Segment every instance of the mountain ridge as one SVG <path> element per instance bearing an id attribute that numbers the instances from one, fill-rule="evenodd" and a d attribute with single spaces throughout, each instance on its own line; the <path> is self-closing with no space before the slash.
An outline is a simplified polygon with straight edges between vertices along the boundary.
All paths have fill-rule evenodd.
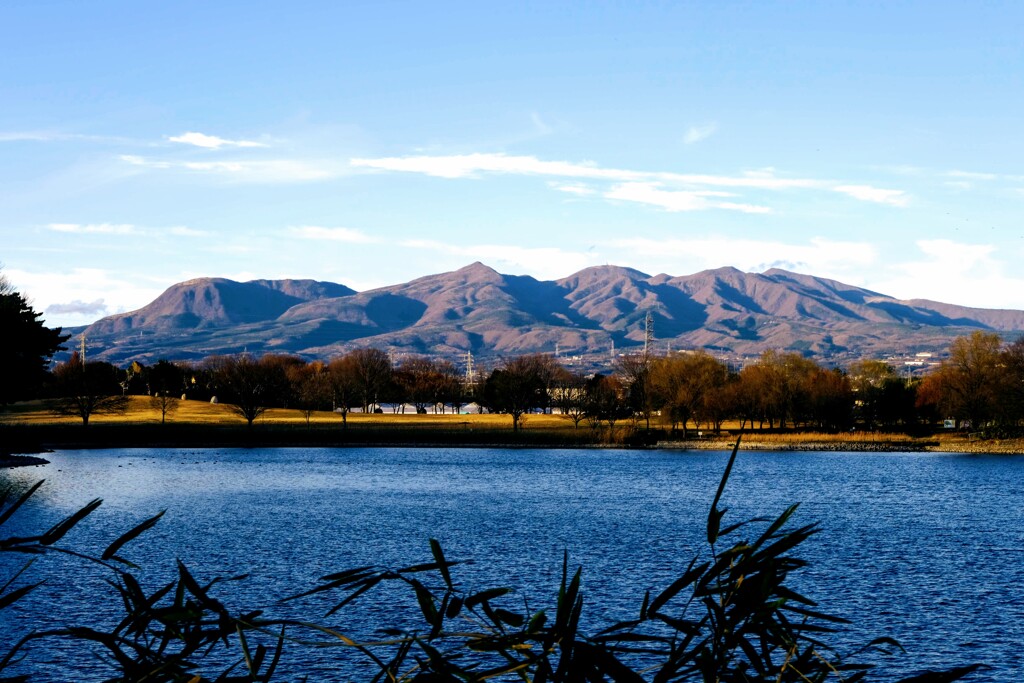
<path id="1" fill-rule="evenodd" d="M 361 292 L 340 284 L 310 280 L 257 280 L 238 282 L 224 278 L 198 278 L 173 285 L 145 307 L 101 319 L 84 329 L 92 357 L 114 361 L 196 358 L 214 354 L 279 352 L 326 358 L 360 346 L 374 346 L 400 353 L 432 353 L 455 357 L 469 352 L 482 357 L 557 350 L 571 355 L 607 357 L 613 347 L 621 351 L 644 343 L 644 318 L 652 315 L 656 343 L 676 349 L 705 349 L 721 355 L 752 356 L 768 349 L 792 351 L 837 363 L 914 351 L 943 352 L 953 338 L 977 329 L 1013 335 L 1024 331 L 1024 311 L 967 307 L 922 299 L 904 300 L 831 279 L 777 269 L 750 274 L 728 266 L 686 275 L 648 274 L 632 268 L 610 265 L 590 267 L 554 281 L 502 273 L 478 261 L 460 269 Z"/>

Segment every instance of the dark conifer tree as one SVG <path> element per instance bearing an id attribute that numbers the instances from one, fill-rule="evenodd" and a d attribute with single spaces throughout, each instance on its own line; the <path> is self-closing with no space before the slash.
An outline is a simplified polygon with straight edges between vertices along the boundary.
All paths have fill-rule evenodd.
<path id="1" fill-rule="evenodd" d="M 68 335 L 63 335 L 61 328 L 49 329 L 40 321 L 41 314 L 34 310 L 22 294 L 18 293 L 4 276 L 0 274 L 0 376 L 3 380 L 0 384 L 0 405 L 37 396 L 40 388 L 45 380 L 50 359 L 61 348 L 61 344 L 68 339 Z"/>

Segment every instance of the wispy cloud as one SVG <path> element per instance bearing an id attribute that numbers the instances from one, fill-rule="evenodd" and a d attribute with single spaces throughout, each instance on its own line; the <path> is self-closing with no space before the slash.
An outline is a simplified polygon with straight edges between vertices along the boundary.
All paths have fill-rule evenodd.
<path id="1" fill-rule="evenodd" d="M 597 194 L 597 190 L 582 183 L 549 182 L 548 186 L 555 190 L 580 196 L 588 196 Z"/>
<path id="2" fill-rule="evenodd" d="M 863 201 L 904 207 L 910 199 L 903 190 L 885 189 L 863 184 L 837 184 L 833 181 L 782 176 L 771 168 L 743 172 L 735 175 L 693 174 L 659 171 L 646 171 L 602 167 L 592 162 L 547 161 L 533 156 L 496 153 L 473 153 L 460 155 L 422 155 L 374 158 L 352 158 L 349 163 L 354 167 L 380 171 L 414 173 L 448 179 L 477 178 L 485 174 L 543 176 L 574 180 L 617 184 L 602 191 L 606 199 L 621 199 L 654 205 L 669 211 L 688 211 L 720 209 L 754 213 L 768 213 L 771 209 L 763 204 L 746 201 L 710 201 L 708 197 L 727 196 L 714 194 L 706 188 L 723 188 L 734 190 L 784 191 L 801 189 L 816 190 L 833 190 Z M 549 184 L 554 190 L 586 194 L 574 188 L 587 186 L 562 182 Z"/>
<path id="3" fill-rule="evenodd" d="M 45 313 L 51 315 L 68 315 L 102 316 L 107 313 L 108 309 L 103 298 L 89 302 L 84 302 L 78 299 L 65 303 L 55 303 L 50 305 L 45 309 Z"/>
<path id="4" fill-rule="evenodd" d="M 688 145 L 697 143 L 710 137 L 718 131 L 718 123 L 712 122 L 707 124 L 699 126 L 691 126 L 687 131 L 683 139 L 684 143 Z"/>
<path id="5" fill-rule="evenodd" d="M 552 127 L 545 122 L 538 113 L 534 112 L 530 114 L 531 121 L 536 131 L 540 136 L 550 135 L 553 131 Z"/>
<path id="6" fill-rule="evenodd" d="M 724 209 L 750 213 L 768 213 L 772 210 L 768 207 L 717 200 L 716 198 L 736 196 L 732 193 L 717 191 L 664 190 L 659 184 L 634 182 L 617 185 L 604 194 L 604 198 L 641 203 L 655 206 L 670 212 L 681 212 L 714 209 Z"/>
<path id="7" fill-rule="evenodd" d="M 333 241 L 357 244 L 366 244 L 379 243 L 380 240 L 361 231 L 355 229 L 343 227 L 301 226 L 289 227 L 289 231 L 293 236 L 304 239 Z"/>
<path id="8" fill-rule="evenodd" d="M 878 203 L 901 207 L 907 206 L 909 202 L 909 196 L 903 190 L 884 189 L 866 185 L 841 185 L 831 188 L 836 191 L 862 201 Z"/>
<path id="9" fill-rule="evenodd" d="M 245 148 L 268 147 L 266 143 L 248 140 L 233 140 L 205 134 L 198 132 L 187 132 L 177 136 L 169 136 L 167 139 L 172 142 L 190 145 L 206 149 L 219 149 L 222 147 L 236 147 Z"/>
<path id="10" fill-rule="evenodd" d="M 122 155 L 118 158 L 123 162 L 141 168 L 164 170 L 176 170 L 200 174 L 206 174 L 218 176 L 230 182 L 265 183 L 269 184 L 320 181 L 336 178 L 347 173 L 345 166 L 334 162 L 284 159 L 256 160 L 188 161 L 171 161 L 154 159 L 135 155 Z"/>
<path id="11" fill-rule="evenodd" d="M 168 233 L 175 236 L 188 237 L 203 237 L 210 236 L 208 232 L 191 228 L 186 226 L 174 226 L 167 230 Z"/>
<path id="12" fill-rule="evenodd" d="M 126 235 L 137 233 L 136 226 L 129 224 L 116 224 L 106 223 L 88 224 L 66 223 L 52 223 L 47 226 L 50 230 L 64 233 L 87 234 Z"/>
<path id="13" fill-rule="evenodd" d="M 448 179 L 476 177 L 484 173 L 501 174 L 551 176 L 619 182 L 644 181 L 656 181 L 691 185 L 737 187 L 777 190 L 822 187 L 823 183 L 817 180 L 779 177 L 766 174 L 729 176 L 702 174 L 685 174 L 670 172 L 655 172 L 601 167 L 591 162 L 546 161 L 533 156 L 519 155 L 515 156 L 498 153 L 474 153 L 465 155 L 417 156 L 373 158 L 353 158 L 350 162 L 352 166 L 377 170 L 417 173 Z"/>
<path id="14" fill-rule="evenodd" d="M 958 170 L 952 170 L 945 173 L 947 177 L 955 178 L 978 181 L 985 181 L 996 180 L 1001 177 L 997 174 L 991 173 L 977 172 Z"/>
<path id="15" fill-rule="evenodd" d="M 12 131 L 0 132 L 0 142 L 46 142 L 79 141 L 123 143 L 131 143 L 136 142 L 127 138 L 116 136 L 80 134 L 57 131 L 38 130 L 30 131 Z"/>

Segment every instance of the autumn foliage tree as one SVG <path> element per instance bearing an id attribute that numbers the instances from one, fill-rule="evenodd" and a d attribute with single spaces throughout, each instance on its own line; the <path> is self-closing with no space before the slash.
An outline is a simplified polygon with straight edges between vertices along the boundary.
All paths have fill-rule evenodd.
<path id="1" fill-rule="evenodd" d="M 920 403 L 932 403 L 941 414 L 980 430 L 999 414 L 1002 389 L 1006 384 L 1004 356 L 1001 350 L 1001 340 L 997 334 L 977 331 L 966 337 L 956 338 L 950 348 L 950 357 L 923 381 L 920 393 Z"/>
<path id="2" fill-rule="evenodd" d="M 729 374 L 728 367 L 704 351 L 691 353 L 684 353 L 652 360 L 650 372 L 650 394 L 654 406 L 661 409 L 662 418 L 670 422 L 673 432 L 680 423 L 683 429 L 683 438 L 686 438 L 689 421 L 711 421 L 712 414 L 717 415 L 719 406 L 714 403 L 719 396 L 715 393 L 728 382 Z"/>

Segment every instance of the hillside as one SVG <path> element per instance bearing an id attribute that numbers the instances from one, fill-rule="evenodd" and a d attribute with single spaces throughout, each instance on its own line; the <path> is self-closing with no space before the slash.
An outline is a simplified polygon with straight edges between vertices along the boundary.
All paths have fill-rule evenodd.
<path id="1" fill-rule="evenodd" d="M 971 308 L 923 300 L 902 301 L 873 291 L 822 278 L 775 269 L 758 274 L 725 267 L 684 276 L 654 275 L 616 266 L 591 267 L 554 282 L 501 274 L 479 262 L 459 269 L 361 293 L 334 283 L 298 280 L 236 282 L 220 278 L 204 278 L 176 284 L 143 309 L 104 318 L 85 329 L 91 357 L 114 361 L 195 358 L 243 351 L 295 353 L 310 357 L 328 357 L 362 345 L 386 348 L 398 353 L 433 353 L 455 357 L 469 351 L 482 358 L 537 351 L 608 358 L 612 348 L 622 352 L 643 343 L 645 316 L 652 315 L 655 339 L 660 348 L 701 348 L 729 356 L 751 356 L 768 349 L 792 350 L 832 362 L 920 351 L 944 352 L 952 338 L 977 329 L 995 331 L 1015 338 L 1024 328 L 1024 311 Z"/>

